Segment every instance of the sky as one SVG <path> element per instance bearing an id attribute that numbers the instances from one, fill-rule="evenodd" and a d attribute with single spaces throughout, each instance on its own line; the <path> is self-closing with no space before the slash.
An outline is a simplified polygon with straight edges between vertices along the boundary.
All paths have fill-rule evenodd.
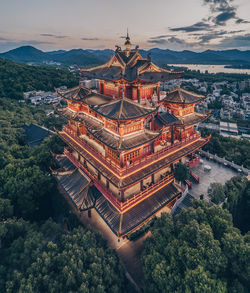
<path id="1" fill-rule="evenodd" d="M 245 50 L 250 49 L 250 0 L 122 0 L 4 0 L 0 0 L 0 53 L 24 45 L 31 45 L 45 51 L 64 49 L 68 50 L 73 48 L 92 49 L 114 49 L 116 45 L 122 45 L 128 28 L 132 44 L 145 49 L 158 47 L 164 49 L 202 51 L 209 49 L 223 50 L 228 49 L 235 49 Z"/>

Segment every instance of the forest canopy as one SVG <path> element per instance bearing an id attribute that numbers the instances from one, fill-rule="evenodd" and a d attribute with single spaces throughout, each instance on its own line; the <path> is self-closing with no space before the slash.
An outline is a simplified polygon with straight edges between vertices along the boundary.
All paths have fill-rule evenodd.
<path id="1" fill-rule="evenodd" d="M 45 125 L 51 124 L 51 118 L 46 116 L 41 109 L 30 105 L 25 105 L 9 99 L 0 99 L 0 292 L 14 293 L 19 292 L 30 292 L 34 293 L 53 292 L 127 292 L 124 271 L 115 252 L 107 247 L 106 243 L 100 235 L 87 228 L 82 227 L 75 215 L 70 213 L 68 206 L 62 195 L 58 192 L 55 180 L 49 173 L 49 166 L 51 166 L 50 149 L 57 153 L 63 150 L 63 145 L 56 136 L 47 137 L 42 144 L 30 149 L 25 142 L 25 134 L 22 127 L 23 123 L 38 122 Z M 65 220 L 68 228 L 65 230 Z"/>
<path id="2" fill-rule="evenodd" d="M 40 90 L 49 91 L 54 89 L 54 87 L 58 87 L 64 85 L 68 87 L 72 87 L 78 84 L 79 80 L 78 77 L 71 73 L 66 69 L 57 69 L 56 67 L 48 66 L 31 66 L 23 64 L 0 58 L 0 97 L 8 97 L 14 99 L 23 99 L 23 92 L 35 90 Z"/>
<path id="3" fill-rule="evenodd" d="M 225 292 L 244 293 L 250 282 L 250 272 L 249 268 L 250 258 L 250 239 L 249 234 L 242 236 L 239 230 L 234 228 L 231 215 L 228 211 L 216 206 L 209 206 L 204 202 L 195 200 L 192 208 L 177 215 L 174 219 L 169 214 L 163 214 L 154 224 L 152 231 L 152 236 L 146 240 L 142 259 L 143 263 L 145 279 L 144 290 L 151 293 L 185 292 L 204 293 Z"/>

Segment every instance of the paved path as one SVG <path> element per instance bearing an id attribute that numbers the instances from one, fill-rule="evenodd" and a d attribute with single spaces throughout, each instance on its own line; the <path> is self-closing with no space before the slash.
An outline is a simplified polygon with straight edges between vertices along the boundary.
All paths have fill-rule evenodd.
<path id="1" fill-rule="evenodd" d="M 115 249 L 126 271 L 126 275 L 129 280 L 133 283 L 135 287 L 137 292 L 141 292 L 141 290 L 143 279 L 143 274 L 142 267 L 140 259 L 143 246 L 143 242 L 149 235 L 150 237 L 150 232 L 145 235 L 136 241 L 132 242 L 125 238 L 119 238 L 112 232 L 104 221 L 95 209 L 91 209 L 91 218 L 88 217 L 88 212 L 79 213 L 73 205 L 70 200 L 60 187 L 59 190 L 64 196 L 71 208 L 71 211 L 75 213 L 80 221 L 85 227 L 89 227 L 93 230 L 100 233 L 107 242 L 108 248 Z"/>
<path id="2" fill-rule="evenodd" d="M 196 166 L 196 167 L 192 168 L 193 173 L 199 176 L 200 178 L 200 182 L 199 184 L 195 183 L 193 183 L 193 187 L 189 191 L 191 194 L 197 198 L 202 194 L 207 195 L 207 190 L 211 183 L 217 182 L 218 183 L 225 184 L 226 181 L 239 174 L 239 173 L 228 167 L 218 163 L 212 160 L 209 160 L 203 157 L 202 156 L 203 163 Z M 204 165 L 208 165 L 211 167 L 211 171 L 205 171 L 204 169 Z"/>

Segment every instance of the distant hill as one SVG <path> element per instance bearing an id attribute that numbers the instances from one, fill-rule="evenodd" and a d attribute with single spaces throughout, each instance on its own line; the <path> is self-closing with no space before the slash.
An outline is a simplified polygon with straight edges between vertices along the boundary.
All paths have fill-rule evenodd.
<path id="1" fill-rule="evenodd" d="M 61 50 L 49 52 L 44 52 L 35 48 L 31 46 L 23 46 L 0 54 L 0 58 L 8 59 L 13 61 L 25 63 L 38 63 L 38 64 L 52 61 L 61 63 L 64 65 L 71 65 L 75 64 L 81 66 L 87 66 L 100 65 L 106 61 L 105 51 L 102 57 L 101 55 L 97 50 L 96 55 L 91 52 L 87 50 L 78 49 L 74 49 L 69 51 Z"/>
<path id="2" fill-rule="evenodd" d="M 84 66 L 88 67 L 102 64 L 108 61 L 111 54 L 114 54 L 114 51 L 109 49 L 101 50 L 93 50 L 89 49 L 85 50 L 81 49 L 75 49 L 67 51 L 63 50 L 44 52 L 31 46 L 23 46 L 0 54 L 1 58 L 9 59 L 14 61 L 28 63 L 28 62 L 39 63 L 47 62 L 51 61 L 58 62 L 65 65 L 71 65 L 75 64 L 79 66 Z M 187 50 L 181 51 L 176 51 L 165 49 L 154 48 L 147 51 L 145 50 L 139 50 L 144 58 L 150 52 L 153 61 L 159 65 L 174 64 L 214 64 L 237 65 L 246 65 L 250 64 L 250 50 L 244 51 L 236 50 L 226 50 L 220 51 L 212 50 L 208 50 L 201 52 L 195 52 Z"/>
<path id="3" fill-rule="evenodd" d="M 19 99 L 23 98 L 23 92 L 27 91 L 36 90 L 53 90 L 54 87 L 58 87 L 64 85 L 68 87 L 72 87 L 78 84 L 79 80 L 76 76 L 65 69 L 59 69 L 49 66 L 31 66 L 0 58 L 0 98 L 4 97 L 8 97 L 14 99 Z"/>

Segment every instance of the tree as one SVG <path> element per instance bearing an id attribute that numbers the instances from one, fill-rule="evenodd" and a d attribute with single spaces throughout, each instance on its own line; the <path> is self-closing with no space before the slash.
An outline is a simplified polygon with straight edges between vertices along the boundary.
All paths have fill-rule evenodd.
<path id="1" fill-rule="evenodd" d="M 249 268 L 250 256 L 250 240 L 248 235 L 242 236 L 237 228 L 233 228 L 232 217 L 228 211 L 216 206 L 210 206 L 203 201 L 193 200 L 193 207 L 175 216 L 174 221 L 170 215 L 162 214 L 161 218 L 156 220 L 152 229 L 152 236 L 146 240 L 143 252 L 142 259 L 145 280 L 144 287 L 145 292 L 209 292 L 238 292 L 243 293 L 250 280 Z"/>
<path id="2" fill-rule="evenodd" d="M 60 226 L 50 220 L 44 223 L 40 228 L 36 225 L 32 225 L 22 220 L 8 220 L 4 223 L 0 223 L 0 239 L 1 243 L 0 264 L 0 292 L 7 292 L 69 292 L 126 292 L 125 275 L 117 257 L 113 250 L 107 248 L 105 242 L 100 235 L 82 227 L 78 227 L 70 233 L 65 233 Z"/>
<path id="3" fill-rule="evenodd" d="M 0 220 L 2 220 L 12 216 L 13 214 L 13 206 L 11 204 L 10 200 L 6 199 L 0 198 Z"/>
<path id="4" fill-rule="evenodd" d="M 211 183 L 209 188 L 208 189 L 208 195 L 210 198 L 213 203 L 218 204 L 224 201 L 225 200 L 225 196 L 224 189 L 223 185 L 219 183 Z"/>
<path id="5" fill-rule="evenodd" d="M 189 178 L 189 170 L 186 165 L 183 164 L 179 162 L 180 163 L 177 163 L 174 167 L 174 175 L 176 180 L 180 182 L 184 182 L 185 180 Z"/>

